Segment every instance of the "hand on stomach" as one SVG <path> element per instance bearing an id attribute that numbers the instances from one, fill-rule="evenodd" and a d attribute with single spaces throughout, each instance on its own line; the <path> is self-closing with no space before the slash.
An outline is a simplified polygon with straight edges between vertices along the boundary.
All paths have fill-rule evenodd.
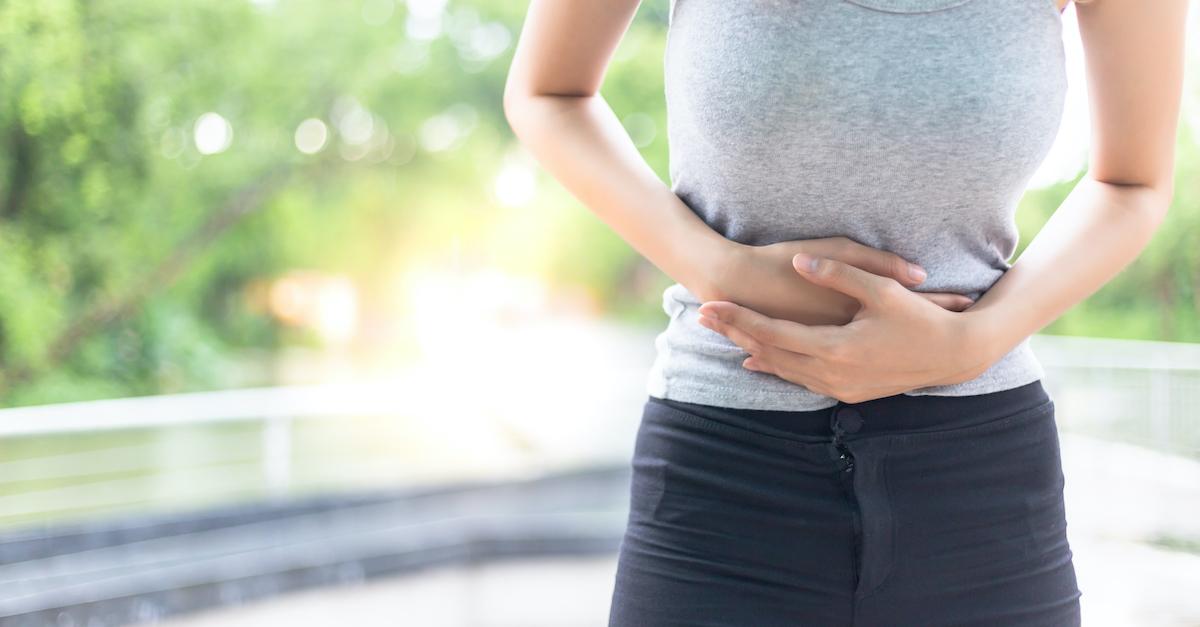
<path id="1" fill-rule="evenodd" d="M 915 266 L 896 254 L 866 246 L 846 237 L 828 237 L 816 239 L 787 241 L 761 246 L 753 246 L 735 243 L 731 254 L 714 282 L 716 293 L 700 295 L 702 301 L 722 300 L 736 303 L 770 317 L 812 325 L 823 324 L 843 325 L 851 321 L 863 306 L 859 301 L 837 290 L 817 285 L 807 280 L 794 269 L 792 259 L 798 252 L 836 260 L 893 280 L 910 289 L 924 281 L 923 274 L 910 274 L 910 268 Z M 952 292 L 915 292 L 921 296 L 949 311 L 962 311 L 974 303 L 968 296 Z"/>

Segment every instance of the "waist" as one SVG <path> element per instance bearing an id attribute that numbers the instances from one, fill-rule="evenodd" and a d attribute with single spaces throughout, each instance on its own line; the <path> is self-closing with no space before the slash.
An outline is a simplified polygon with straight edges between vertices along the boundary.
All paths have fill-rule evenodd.
<path id="1" fill-rule="evenodd" d="M 815 410 L 771 410 L 724 407 L 650 396 L 648 401 L 672 410 L 742 429 L 747 429 L 778 436 L 828 437 L 833 431 L 831 420 L 836 413 L 845 428 L 847 414 L 853 414 L 851 437 L 862 437 L 874 434 L 919 433 L 970 428 L 1052 406 L 1050 398 L 1040 379 L 1016 387 L 982 394 L 959 396 L 914 395 L 900 394 L 857 403 L 839 402 L 833 406 Z"/>
<path id="2" fill-rule="evenodd" d="M 714 406 L 784 411 L 806 411 L 824 409 L 836 404 L 837 400 L 810 390 L 802 385 L 767 374 L 746 369 L 740 364 L 749 354 L 730 339 L 698 324 L 700 300 L 676 282 L 664 290 L 663 308 L 668 317 L 668 325 L 655 339 L 656 356 L 647 377 L 647 390 L 651 396 Z M 1045 371 L 1026 338 L 1001 357 L 979 376 L 965 382 L 919 388 L 905 393 L 910 396 L 972 396 L 1010 389 L 1045 377 Z"/>

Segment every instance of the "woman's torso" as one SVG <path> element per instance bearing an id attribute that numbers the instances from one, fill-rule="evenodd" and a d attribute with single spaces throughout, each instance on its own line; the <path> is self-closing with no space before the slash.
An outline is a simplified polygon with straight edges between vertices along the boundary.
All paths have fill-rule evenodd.
<path id="1" fill-rule="evenodd" d="M 1024 188 L 1052 145 L 1059 125 L 1066 88 L 1060 13 L 1055 0 L 673 0 L 664 62 L 672 188 L 705 222 L 732 240 L 752 245 L 842 235 L 921 264 L 930 274 L 918 290 L 959 292 L 976 299 L 1003 274 L 1019 240 L 1013 214 Z M 730 340 L 696 323 L 697 297 L 675 283 L 662 294 L 670 324 L 657 339 L 658 355 L 647 384 L 652 396 L 730 407 L 801 410 L 825 407 L 837 402 L 797 385 L 739 366 L 746 354 Z M 978 378 L 966 383 L 913 390 L 912 394 L 974 395 L 1024 384 L 1044 375 L 1025 341 Z"/>

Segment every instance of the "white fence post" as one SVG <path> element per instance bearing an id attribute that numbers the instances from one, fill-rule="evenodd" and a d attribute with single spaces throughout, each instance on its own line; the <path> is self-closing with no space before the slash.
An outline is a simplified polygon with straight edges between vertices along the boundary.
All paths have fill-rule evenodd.
<path id="1" fill-rule="evenodd" d="M 264 475 L 269 493 L 276 495 L 284 495 L 290 486 L 291 474 L 292 417 L 272 417 L 263 421 L 262 455 Z"/>
<path id="2" fill-rule="evenodd" d="M 1150 371 L 1150 414 L 1151 442 L 1164 450 L 1171 450 L 1171 417 L 1172 413 L 1171 398 L 1171 364 L 1167 355 L 1162 352 L 1156 352 L 1155 357 L 1156 367 Z"/>

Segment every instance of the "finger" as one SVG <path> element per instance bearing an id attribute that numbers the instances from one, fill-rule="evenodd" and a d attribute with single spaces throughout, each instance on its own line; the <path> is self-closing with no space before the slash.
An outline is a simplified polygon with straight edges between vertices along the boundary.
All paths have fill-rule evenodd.
<path id="1" fill-rule="evenodd" d="M 894 279 L 874 274 L 834 259 L 815 257 L 803 253 L 799 253 L 793 257 L 793 266 L 803 277 L 815 284 L 842 292 L 860 301 L 864 305 L 878 305 L 883 294 L 894 287 L 902 287 Z"/>
<path id="2" fill-rule="evenodd" d="M 727 337 L 741 348 L 752 355 L 766 353 L 766 347 L 760 342 L 742 330 L 727 324 L 719 320 L 704 316 L 700 316 L 698 320 L 701 325 Z"/>
<path id="3" fill-rule="evenodd" d="M 764 355 L 752 355 L 742 361 L 742 365 L 745 369 L 772 375 L 779 376 L 774 365 L 769 358 Z"/>
<path id="4" fill-rule="evenodd" d="M 974 304 L 973 300 L 964 295 L 944 292 L 933 293 L 914 292 L 947 310 L 959 312 L 968 308 Z"/>
<path id="5" fill-rule="evenodd" d="M 774 364 L 786 362 L 788 356 L 805 357 L 778 347 L 766 345 L 755 339 L 743 330 L 712 318 L 701 316 L 700 323 L 717 333 L 724 335 L 744 351 L 750 353 L 749 359 L 754 358 L 760 360 L 760 370 L 769 374 L 778 375 L 778 370 Z"/>
<path id="6" fill-rule="evenodd" d="M 702 304 L 699 310 L 702 317 L 711 315 L 719 320 L 744 332 L 760 343 L 776 346 L 793 352 L 814 355 L 823 355 L 833 342 L 834 329 L 841 329 L 834 325 L 807 325 L 788 320 L 771 318 L 751 309 L 726 301 L 710 301 Z"/>
<path id="7" fill-rule="evenodd" d="M 817 358 L 779 349 L 775 351 L 760 355 L 753 355 L 743 360 L 742 364 L 745 368 L 774 375 L 788 381 L 802 385 L 812 391 L 825 395 L 830 388 L 821 380 L 821 369 Z"/>
<path id="8" fill-rule="evenodd" d="M 820 369 L 816 368 L 817 358 L 763 343 L 736 327 L 720 321 L 701 316 L 699 321 L 703 325 L 725 336 L 751 355 L 742 361 L 745 368 L 780 376 L 796 383 L 807 384 Z"/>
<path id="9" fill-rule="evenodd" d="M 828 253 L 828 256 L 878 275 L 890 277 L 906 285 L 918 285 L 927 278 L 927 272 L 917 264 L 913 263 L 894 253 L 867 246 L 848 238 L 837 245 L 837 251 Z"/>

